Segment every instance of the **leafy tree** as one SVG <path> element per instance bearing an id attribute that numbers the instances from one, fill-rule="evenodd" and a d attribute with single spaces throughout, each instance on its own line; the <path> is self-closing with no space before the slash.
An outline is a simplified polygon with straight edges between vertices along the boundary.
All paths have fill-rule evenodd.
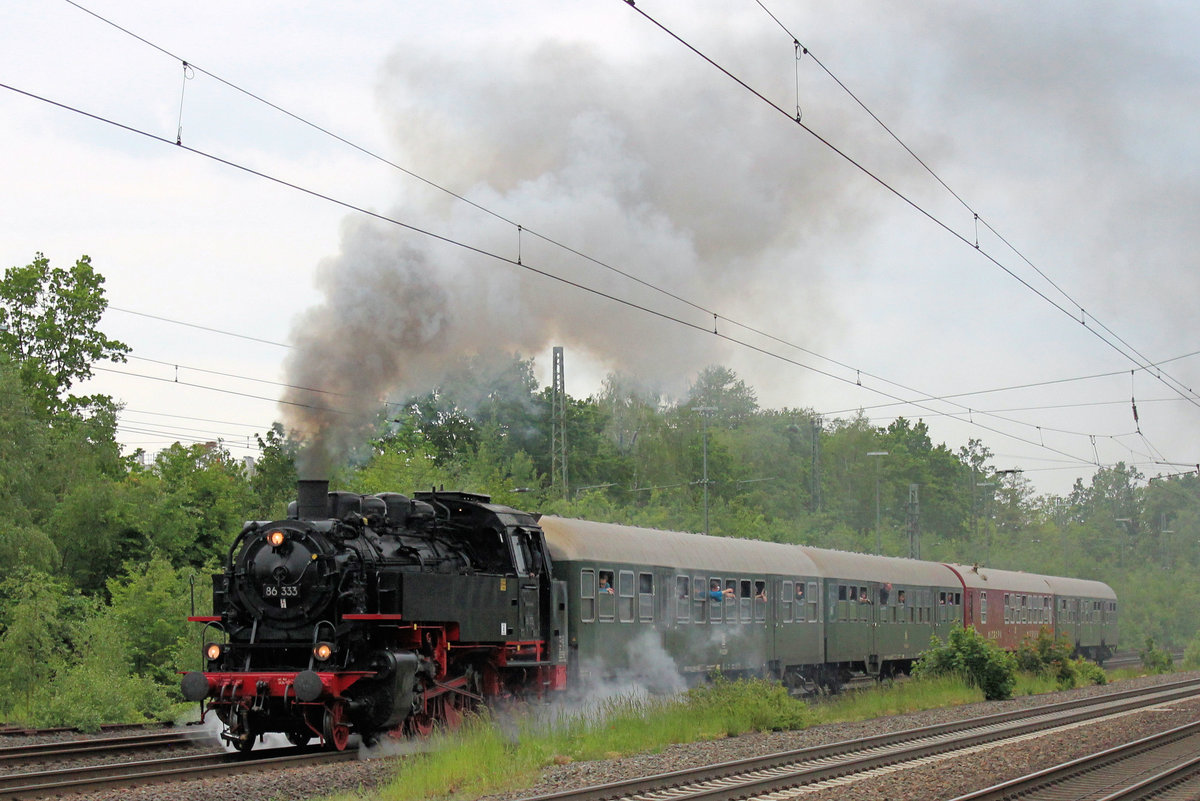
<path id="1" fill-rule="evenodd" d="M 3 633 L 0 637 L 0 705 L 7 714 L 15 713 L 19 716 L 33 708 L 35 695 L 45 687 L 65 661 L 76 634 L 70 611 L 81 612 L 77 604 L 73 610 L 66 584 L 45 574 L 33 574 L 11 579 L 2 588 L 3 595 L 9 599 L 5 607 Z"/>
<path id="2" fill-rule="evenodd" d="M 129 490 L 124 484 L 94 475 L 68 486 L 50 517 L 50 529 L 56 532 L 61 561 L 58 567 L 80 588 L 89 592 L 102 591 L 108 578 L 116 574 L 124 560 L 144 554 L 150 545 L 146 534 L 137 530 Z"/>
<path id="3" fill-rule="evenodd" d="M 50 456 L 49 438 L 44 422 L 37 418 L 16 370 L 6 356 L 0 353 L 0 503 L 6 511 L 4 518 L 10 529 L 31 524 L 52 501 L 54 493 L 44 480 L 44 471 Z"/>
<path id="4" fill-rule="evenodd" d="M 173 707 L 168 689 L 148 678 L 131 674 L 125 634 L 106 614 L 96 614 L 80 625 L 79 647 L 49 683 L 39 688 L 41 698 L 31 711 L 30 722 L 40 726 L 73 726 L 85 731 L 97 731 L 101 725 L 111 723 L 142 723 L 155 720 L 171 720 Z"/>
<path id="5" fill-rule="evenodd" d="M 204 444 L 186 446 L 176 443 L 158 453 L 151 468 L 130 474 L 129 524 L 141 537 L 128 537 L 130 544 L 137 543 L 140 550 L 124 554 L 127 558 L 145 560 L 154 552 L 160 553 L 177 566 L 189 565 L 198 567 L 224 555 L 232 537 L 239 529 L 256 503 L 240 463 L 223 448 Z"/>
<path id="6" fill-rule="evenodd" d="M 92 377 L 92 363 L 100 360 L 123 361 L 130 347 L 104 335 L 97 326 L 108 304 L 103 291 L 104 278 L 92 268 L 90 258 L 84 254 L 70 269 L 52 268 L 47 258 L 39 252 L 29 265 L 7 269 L 0 283 L 0 348 L 17 366 L 24 382 L 38 402 L 40 411 L 49 414 L 87 404 L 91 399 L 61 397 L 78 381 Z"/>
<path id="7" fill-rule="evenodd" d="M 127 662 L 133 673 L 150 679 L 160 684 L 174 687 L 177 681 L 177 671 L 183 652 L 196 646 L 189 636 L 193 631 L 186 619 L 190 612 L 189 579 L 195 581 L 198 572 L 191 568 L 176 569 L 163 556 L 155 556 L 145 565 L 127 564 L 124 575 L 108 580 L 107 587 L 111 600 L 107 614 L 111 623 L 125 634 Z M 207 604 L 212 597 L 203 589 L 199 593 L 202 603 Z"/>
<path id="8" fill-rule="evenodd" d="M 702 370 L 688 391 L 686 401 L 683 405 L 694 409 L 707 408 L 713 410 L 708 413 L 714 422 L 720 425 L 732 425 L 747 419 L 758 410 L 757 394 L 749 387 L 730 369 L 713 365 Z"/>
<path id="9" fill-rule="evenodd" d="M 277 519 L 284 516 L 288 503 L 295 497 L 297 482 L 296 457 L 299 445 L 285 434 L 282 424 L 275 422 L 264 436 L 256 436 L 261 454 L 255 464 L 253 474 L 250 478 L 250 487 L 256 498 L 254 517 L 260 519 Z"/>

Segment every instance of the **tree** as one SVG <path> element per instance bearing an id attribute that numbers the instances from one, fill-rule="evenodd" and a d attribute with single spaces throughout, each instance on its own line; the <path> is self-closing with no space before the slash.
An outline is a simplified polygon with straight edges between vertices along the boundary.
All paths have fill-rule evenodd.
<path id="1" fill-rule="evenodd" d="M 748 418 L 759 409 L 755 391 L 749 387 L 730 369 L 713 365 L 702 370 L 690 388 L 685 406 L 711 409 L 711 419 L 719 425 L 733 425 Z"/>
<path id="2" fill-rule="evenodd" d="M 190 568 L 176 569 L 163 557 L 155 556 L 146 565 L 128 564 L 124 575 L 106 582 L 112 601 L 106 615 L 127 638 L 128 664 L 134 674 L 152 679 L 160 684 L 174 687 L 184 650 L 195 650 L 196 642 L 188 637 L 194 633 L 186 619 L 189 613 L 189 579 L 196 580 L 196 571 Z M 202 585 L 198 591 L 201 603 L 207 603 L 209 596 Z"/>
<path id="3" fill-rule="evenodd" d="M 183 445 L 176 443 L 159 453 L 150 469 L 132 472 L 127 483 L 130 489 L 126 538 L 132 548 L 122 554 L 125 559 L 146 559 L 153 553 L 161 553 L 177 566 L 202 566 L 212 558 L 223 557 L 232 539 L 256 504 L 241 464 L 222 447 L 210 444 Z"/>
<path id="4" fill-rule="evenodd" d="M 92 377 L 92 363 L 100 360 L 123 361 L 130 348 L 122 342 L 107 337 L 97 327 L 108 303 L 103 290 L 104 278 L 92 268 L 90 258 L 84 254 L 70 269 L 51 268 L 48 259 L 39 251 L 33 262 L 23 267 L 9 267 L 0 283 L 0 350 L 7 354 L 17 367 L 24 382 L 45 413 L 50 414 L 88 404 L 96 399 L 63 397 L 75 382 Z"/>
<path id="5" fill-rule="evenodd" d="M 277 519 L 284 515 L 288 502 L 295 497 L 297 484 L 297 473 L 295 461 L 299 446 L 297 442 L 286 436 L 282 424 L 275 422 L 264 437 L 256 436 L 261 454 L 254 466 L 254 471 L 250 479 L 250 486 L 257 498 L 256 517 L 264 519 Z"/>
<path id="6" fill-rule="evenodd" d="M 6 714 L 27 712 L 32 707 L 35 694 L 47 684 L 62 665 L 74 634 L 68 611 L 68 590 L 64 583 L 44 574 L 32 574 L 8 579 L 0 593 L 10 599 L 3 614 L 4 631 L 0 641 L 0 703 Z"/>

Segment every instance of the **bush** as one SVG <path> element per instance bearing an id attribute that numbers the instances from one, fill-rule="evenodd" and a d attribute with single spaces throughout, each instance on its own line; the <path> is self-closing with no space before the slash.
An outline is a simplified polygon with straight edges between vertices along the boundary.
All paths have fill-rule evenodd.
<path id="1" fill-rule="evenodd" d="M 1186 670 L 1195 670 L 1200 669 L 1200 634 L 1197 634 L 1189 643 L 1185 650 L 1182 665 Z"/>
<path id="2" fill-rule="evenodd" d="M 962 675 L 970 684 L 982 690 L 986 700 L 1005 700 L 1011 697 L 1016 680 L 1017 662 L 1014 656 L 994 645 L 977 633 L 973 627 L 963 628 L 956 624 L 945 644 L 935 635 L 931 640 L 931 648 L 922 653 L 914 669 L 914 676 L 936 676 L 956 674 Z"/>
<path id="3" fill-rule="evenodd" d="M 1058 689 L 1069 689 L 1085 684 L 1107 684 L 1107 676 L 1100 667 L 1083 659 L 1072 659 L 1072 649 L 1067 638 L 1063 636 L 1055 637 L 1046 628 L 1042 628 L 1036 638 L 1023 641 L 1016 654 L 1017 663 L 1020 670 L 1029 674 L 1045 676 L 1055 681 Z"/>
<path id="4" fill-rule="evenodd" d="M 1167 651 L 1156 647 L 1153 637 L 1147 637 L 1145 641 L 1145 648 L 1140 653 L 1143 666 L 1147 671 L 1153 674 L 1169 673 L 1173 671 L 1173 656 Z"/>
<path id="5" fill-rule="evenodd" d="M 718 675 L 713 682 L 689 689 L 684 698 L 685 706 L 705 719 L 726 721 L 727 734 L 734 735 L 749 731 L 788 730 L 803 728 L 811 723 L 812 715 L 806 704 L 790 696 L 781 683 L 758 679 L 731 681 Z"/>
<path id="6" fill-rule="evenodd" d="M 171 719 L 175 710 L 169 698 L 167 689 L 147 678 L 130 674 L 128 651 L 122 635 L 103 614 L 84 623 L 82 634 L 83 639 L 79 661 L 64 667 L 44 688 L 41 700 L 31 711 L 31 721 L 40 726 L 70 726 L 86 731 L 96 731 L 104 723 L 140 723 Z"/>

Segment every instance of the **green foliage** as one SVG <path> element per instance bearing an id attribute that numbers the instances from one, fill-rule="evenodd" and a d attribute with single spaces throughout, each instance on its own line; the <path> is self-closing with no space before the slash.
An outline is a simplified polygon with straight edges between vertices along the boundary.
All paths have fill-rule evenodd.
<path id="1" fill-rule="evenodd" d="M 1182 667 L 1187 670 L 1196 670 L 1200 669 L 1200 633 L 1198 633 L 1188 644 L 1184 652 Z"/>
<path id="2" fill-rule="evenodd" d="M 1072 659 L 1073 648 L 1066 637 L 1054 637 L 1048 629 L 1043 627 L 1036 638 L 1023 640 L 1015 656 L 1019 669 L 1027 673 L 1043 675 L 1053 680 L 1059 689 L 1070 689 L 1083 684 L 1107 684 L 1107 676 L 1100 667 L 1083 659 Z"/>
<path id="3" fill-rule="evenodd" d="M 968 683 L 957 673 L 941 676 L 926 676 L 908 681 L 889 681 L 869 690 L 843 693 L 814 707 L 813 712 L 818 724 L 871 719 L 915 712 L 929 709 L 973 703 L 983 700 L 983 693 L 979 688 Z"/>
<path id="4" fill-rule="evenodd" d="M 982 690 L 987 700 L 1005 700 L 1011 697 L 1016 678 L 1017 662 L 1013 655 L 999 648 L 977 633 L 973 627 L 963 628 L 957 624 L 951 631 L 948 639 L 944 644 L 937 636 L 932 637 L 930 649 L 922 653 L 913 673 L 918 677 L 951 675 L 958 674 Z"/>
<path id="5" fill-rule="evenodd" d="M 43 574 L 34 573 L 27 576 L 10 578 L 0 589 L 0 597 L 4 598 L 3 615 L 3 633 L 0 637 L 0 714 L 12 714 L 14 710 L 27 710 L 36 706 L 34 700 L 67 661 L 79 637 L 80 621 L 90 615 L 94 605 L 82 601 L 68 589 L 66 583 Z"/>
<path id="6" fill-rule="evenodd" d="M 39 252 L 29 265 L 7 269 L 0 283 L 0 352 L 6 353 L 18 368 L 23 381 L 39 404 L 39 410 L 47 415 L 88 403 L 92 399 L 60 398 L 75 382 L 91 377 L 91 363 L 100 360 L 123 361 L 130 347 L 104 335 L 97 327 L 108 304 L 103 291 L 104 278 L 92 268 L 89 257 L 84 254 L 70 269 L 51 268 L 47 258 Z"/>
<path id="7" fill-rule="evenodd" d="M 279 519 L 285 515 L 288 503 L 295 497 L 297 478 L 295 460 L 299 444 L 287 437 L 281 423 L 274 423 L 264 436 L 256 437 L 260 451 L 253 474 L 250 478 L 250 488 L 256 498 L 254 519 Z"/>
<path id="8" fill-rule="evenodd" d="M 814 718 L 803 703 L 790 697 L 779 684 L 758 680 L 733 682 L 719 679 L 714 684 L 696 688 L 674 699 L 621 696 L 591 703 L 581 710 L 558 710 L 549 717 L 532 714 L 511 716 L 502 723 L 483 715 L 472 717 L 460 731 L 444 735 L 431 751 L 414 757 L 381 795 L 394 801 L 455 797 L 471 798 L 530 785 L 544 767 L 573 761 L 599 759 L 662 749 L 665 745 L 726 737 L 746 732 L 808 726 Z"/>
<path id="9" fill-rule="evenodd" d="M 689 710 L 705 720 L 723 720 L 726 733 L 731 736 L 750 731 L 788 730 L 802 728 L 812 723 L 812 715 L 807 705 L 789 695 L 780 683 L 760 680 L 730 680 L 718 676 L 715 681 L 688 689 L 684 701 Z"/>
<path id="10" fill-rule="evenodd" d="M 123 632 L 109 614 L 98 614 L 81 626 L 80 641 L 71 661 L 63 665 L 50 682 L 38 689 L 38 702 L 29 709 L 28 721 L 39 726 L 70 726 L 95 732 L 104 723 L 136 723 L 172 719 L 173 706 L 168 689 L 148 678 L 131 674 L 129 654 Z"/>
<path id="11" fill-rule="evenodd" d="M 1143 667 L 1152 674 L 1160 674 L 1173 672 L 1173 657 L 1169 651 L 1156 647 L 1153 637 L 1146 636 L 1144 648 L 1139 651 Z"/>
<path id="12" fill-rule="evenodd" d="M 107 611 L 109 622 L 125 636 L 129 667 L 134 675 L 146 678 L 172 689 L 178 684 L 178 671 L 187 657 L 196 650 L 195 629 L 186 619 L 190 612 L 189 580 L 197 579 L 196 571 L 190 568 L 175 569 L 163 556 L 156 556 L 146 565 L 128 564 L 124 576 L 108 580 L 107 587 L 112 600 Z M 197 594 L 205 604 L 211 603 L 211 596 L 203 584 Z"/>

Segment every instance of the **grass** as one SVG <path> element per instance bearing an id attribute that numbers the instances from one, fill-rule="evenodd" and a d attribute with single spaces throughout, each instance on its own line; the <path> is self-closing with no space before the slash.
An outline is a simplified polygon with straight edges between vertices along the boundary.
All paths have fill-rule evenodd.
<path id="1" fill-rule="evenodd" d="M 618 696 L 569 709 L 561 705 L 492 718 L 486 715 L 472 717 L 459 731 L 434 737 L 434 751 L 403 760 L 393 781 L 366 795 L 338 795 L 330 801 L 415 801 L 427 799 L 465 799 L 532 786 L 548 766 L 662 750 L 670 744 L 716 739 L 748 732 L 803 728 L 826 723 L 856 721 L 982 701 L 983 692 L 952 676 L 885 683 L 874 689 L 850 693 L 814 706 L 790 697 L 780 685 L 763 681 L 717 681 L 672 698 Z M 1020 674 L 1013 696 L 1045 693 L 1059 689 L 1052 678 Z M 1125 673 L 1140 675 L 1145 672 L 1133 670 L 1110 673 L 1110 681 Z"/>
<path id="2" fill-rule="evenodd" d="M 898 682 L 886 682 L 873 689 L 847 693 L 819 706 L 815 710 L 817 724 L 855 721 L 903 714 L 935 708 L 979 702 L 985 699 L 979 688 L 968 686 L 964 680 L 956 676 L 943 676 Z"/>

